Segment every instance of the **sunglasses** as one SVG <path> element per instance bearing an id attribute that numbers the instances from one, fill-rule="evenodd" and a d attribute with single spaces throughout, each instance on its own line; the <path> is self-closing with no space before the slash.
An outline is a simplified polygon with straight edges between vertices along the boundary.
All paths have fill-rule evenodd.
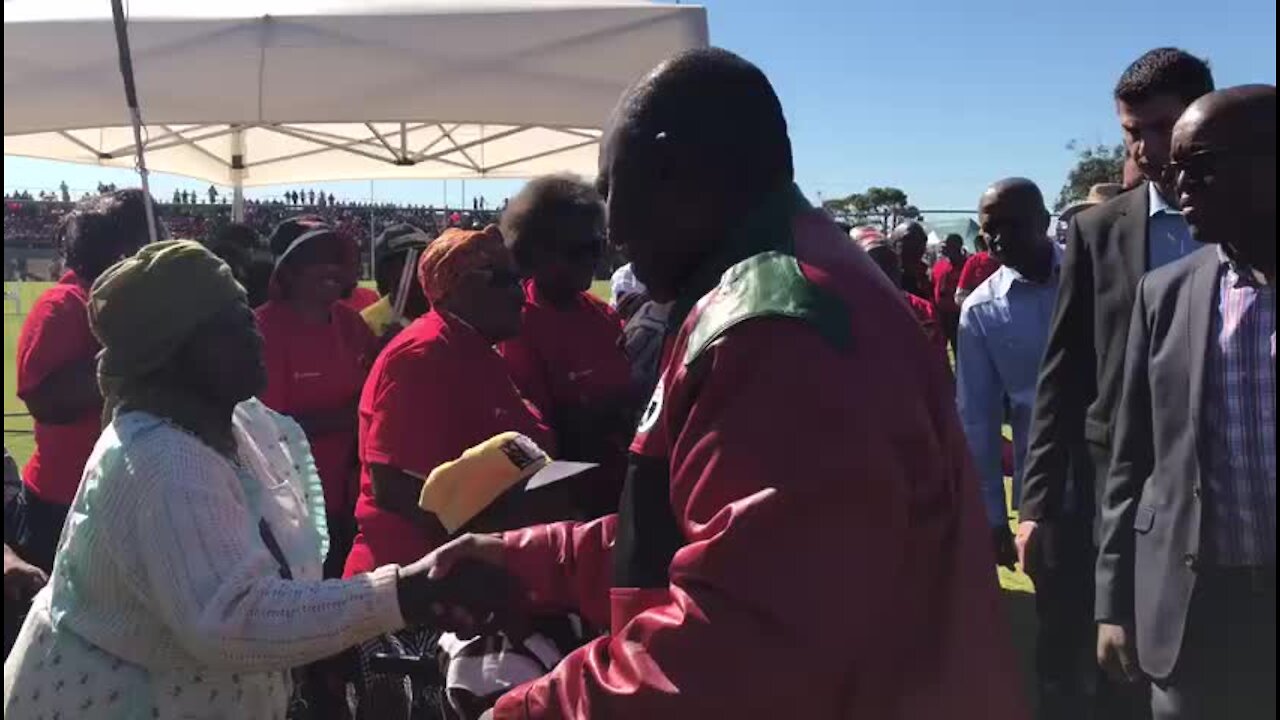
<path id="1" fill-rule="evenodd" d="M 1247 151 L 1240 149 L 1204 149 L 1192 153 L 1183 158 L 1170 160 L 1162 169 L 1163 179 L 1175 185 L 1179 177 L 1183 177 L 1188 181 L 1207 184 L 1213 182 L 1222 169 L 1226 161 L 1265 156 L 1269 152 L 1274 158 L 1274 151 Z"/>

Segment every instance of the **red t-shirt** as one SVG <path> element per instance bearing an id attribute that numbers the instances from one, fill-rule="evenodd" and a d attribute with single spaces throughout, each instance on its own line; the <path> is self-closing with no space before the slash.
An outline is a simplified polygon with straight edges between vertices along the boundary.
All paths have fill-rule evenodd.
<path id="1" fill-rule="evenodd" d="M 375 291 L 369 288 L 357 286 L 349 297 L 339 300 L 339 303 L 353 310 L 358 313 L 377 302 L 380 298 L 379 294 Z"/>
<path id="2" fill-rule="evenodd" d="M 355 513 L 359 528 L 343 574 L 348 577 L 390 563 L 406 564 L 420 558 L 447 539 L 433 534 L 399 515 L 375 505 L 369 468 L 370 464 L 388 465 L 425 478 L 436 466 L 459 457 L 463 451 L 505 431 L 524 433 L 550 453 L 555 453 L 550 432 L 513 384 L 505 362 L 472 327 L 431 310 L 397 335 L 377 357 L 363 390 L 359 405 L 359 455 L 363 467 Z"/>
<path id="3" fill-rule="evenodd" d="M 522 394 L 548 419 L 556 418 L 562 411 L 580 408 L 597 408 L 626 402 L 630 394 L 630 367 L 622 342 L 623 323 L 619 315 L 606 303 L 585 292 L 580 293 L 574 304 L 566 309 L 555 308 L 539 296 L 534 281 L 526 281 L 525 286 L 526 303 L 523 310 L 520 336 L 499 344 L 498 349 L 510 369 L 512 379 Z"/>
<path id="4" fill-rule="evenodd" d="M 903 291 L 903 295 L 913 312 L 930 343 L 938 352 L 944 364 L 949 367 L 950 363 L 947 353 L 947 340 L 941 328 L 935 308 L 932 303 L 910 293 Z"/>
<path id="5" fill-rule="evenodd" d="M 73 272 L 67 272 L 56 285 L 44 292 L 32 307 L 25 320 L 18 340 L 16 369 L 18 397 L 24 399 L 54 373 L 72 364 L 92 361 L 101 347 L 90 330 L 87 310 L 88 288 Z M 97 404 L 72 423 L 55 425 L 33 421 L 36 448 L 24 470 L 24 483 L 37 497 L 48 502 L 69 505 L 73 499 L 87 460 L 101 431 L 101 404 Z"/>
<path id="6" fill-rule="evenodd" d="M 287 415 L 330 410 L 353 406 L 358 397 L 368 370 L 377 354 L 377 342 L 359 314 L 339 303 L 333 304 L 330 323 L 309 324 L 286 301 L 272 300 L 255 310 L 259 329 L 264 339 L 264 354 L 268 376 L 268 384 L 260 399 L 270 408 Z M 355 428 L 349 431 L 307 435 L 324 488 L 326 509 L 329 514 L 348 517 L 353 512 L 358 480 Z"/>
<path id="7" fill-rule="evenodd" d="M 958 280 L 957 289 L 971 292 L 1001 267 L 1001 263 L 987 251 L 980 251 L 970 257 L 961 272 Z"/>
<path id="8" fill-rule="evenodd" d="M 932 269 L 932 277 L 934 289 L 933 303 L 937 311 L 944 314 L 958 314 L 960 309 L 955 300 L 955 295 L 963 269 L 967 263 L 966 261 L 956 264 L 946 257 L 942 257 L 934 265 Z"/>

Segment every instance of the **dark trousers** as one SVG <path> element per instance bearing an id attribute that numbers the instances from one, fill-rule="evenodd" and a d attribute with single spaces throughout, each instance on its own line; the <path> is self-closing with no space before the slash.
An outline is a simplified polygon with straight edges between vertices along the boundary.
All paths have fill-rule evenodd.
<path id="1" fill-rule="evenodd" d="M 957 340 L 960 317 L 959 312 L 947 312 L 939 311 L 939 317 L 941 326 L 945 336 L 953 351 L 958 354 Z"/>
<path id="2" fill-rule="evenodd" d="M 1149 703 L 1146 685 L 1123 686 L 1111 683 L 1096 664 L 1096 624 L 1094 618 L 1094 568 L 1096 556 L 1091 522 L 1085 521 L 1041 523 L 1028 549 L 1027 570 L 1035 585 L 1037 620 L 1036 659 L 1039 717 L 1043 720 L 1142 720 L 1149 717 Z"/>
<path id="3" fill-rule="evenodd" d="M 23 513 L 23 534 L 17 541 L 20 556 L 29 563 L 43 570 L 47 573 L 51 573 L 60 537 L 70 506 L 43 500 L 24 485 L 22 500 L 19 512 Z"/>
<path id="4" fill-rule="evenodd" d="M 1214 720 L 1221 718 L 1244 720 L 1276 718 L 1276 601 L 1275 568 L 1264 571 L 1251 571 L 1247 569 L 1208 569 L 1199 574 L 1186 619 L 1185 633 L 1175 669 L 1170 678 L 1152 683 L 1152 710 L 1155 720 Z"/>

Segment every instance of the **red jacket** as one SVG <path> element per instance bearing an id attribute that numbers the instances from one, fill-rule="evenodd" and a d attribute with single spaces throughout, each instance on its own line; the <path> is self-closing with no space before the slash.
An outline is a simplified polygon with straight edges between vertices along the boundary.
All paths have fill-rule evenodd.
<path id="1" fill-rule="evenodd" d="M 953 718 L 996 719 L 1026 717 L 977 486 L 954 406 L 951 383 L 911 313 L 876 267 L 822 213 L 800 208 L 797 191 L 761 210 L 748 224 L 739 248 L 720 284 L 689 312 L 668 351 L 662 378 L 633 443 L 633 473 L 619 513 L 587 524 L 557 523 L 506 534 L 507 564 L 528 587 L 530 604 L 542 609 L 579 608 L 588 619 L 612 630 L 566 657 L 552 672 L 503 696 L 496 707 L 496 718 Z"/>

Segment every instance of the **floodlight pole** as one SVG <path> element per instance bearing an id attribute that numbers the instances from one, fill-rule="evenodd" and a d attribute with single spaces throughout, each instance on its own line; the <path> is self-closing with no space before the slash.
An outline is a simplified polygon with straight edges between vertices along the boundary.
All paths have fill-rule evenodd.
<path id="1" fill-rule="evenodd" d="M 123 80 L 126 100 L 130 113 L 136 153 L 136 165 L 140 176 L 150 242 L 156 242 L 158 238 L 155 215 L 149 187 L 149 176 L 145 162 L 145 154 L 142 136 L 142 121 L 138 103 L 122 0 L 112 0 L 112 6 L 120 69 Z"/>

